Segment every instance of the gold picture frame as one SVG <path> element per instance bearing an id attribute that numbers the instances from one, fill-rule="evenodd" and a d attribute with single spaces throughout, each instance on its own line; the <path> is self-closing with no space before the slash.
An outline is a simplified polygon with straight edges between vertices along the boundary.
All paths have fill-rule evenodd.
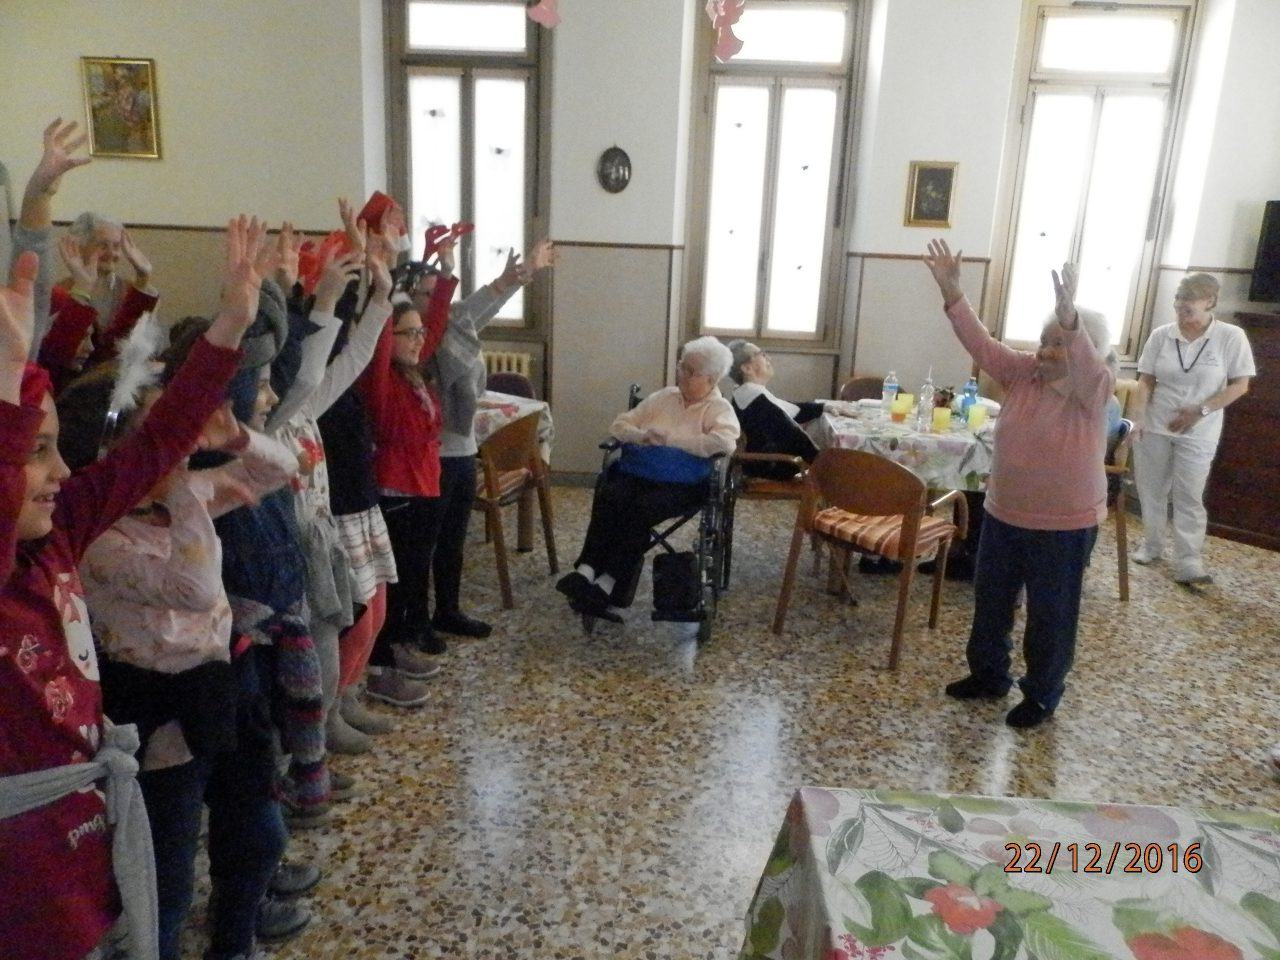
<path id="1" fill-rule="evenodd" d="M 910 164 L 905 220 L 905 226 L 950 228 L 958 163 L 915 161 Z"/>
<path id="2" fill-rule="evenodd" d="M 154 59 L 102 57 L 81 57 L 81 71 L 91 155 L 97 157 L 156 159 L 161 157 Z"/>

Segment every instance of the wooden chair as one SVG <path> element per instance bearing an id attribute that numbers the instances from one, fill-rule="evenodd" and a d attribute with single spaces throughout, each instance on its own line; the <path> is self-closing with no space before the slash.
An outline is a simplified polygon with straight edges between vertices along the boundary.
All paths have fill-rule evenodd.
<path id="1" fill-rule="evenodd" d="M 1109 439 L 1105 463 L 1105 471 L 1107 475 L 1107 511 L 1115 518 L 1115 529 L 1120 601 L 1129 601 L 1129 595 L 1126 486 L 1129 469 L 1129 458 L 1133 421 L 1123 418 L 1116 436 Z"/>
<path id="2" fill-rule="evenodd" d="M 801 456 L 772 453 L 746 453 L 747 435 L 743 430 L 739 435 L 737 447 L 729 466 L 727 485 L 724 559 L 722 573 L 722 587 L 728 587 L 731 570 L 737 499 L 778 500 L 800 500 L 804 491 L 804 475 L 808 465 Z M 793 476 L 787 479 L 776 479 L 754 476 L 747 472 L 748 464 L 781 464 L 792 470 Z M 815 569 L 817 562 L 817 542 L 814 541 Z"/>
<path id="3" fill-rule="evenodd" d="M 867 375 L 862 377 L 855 375 L 841 386 L 838 396 L 839 400 L 846 402 L 854 402 L 861 399 L 881 399 L 882 393 L 884 376 Z"/>
<path id="4" fill-rule="evenodd" d="M 497 392 L 532 399 L 536 399 L 532 384 L 528 377 L 518 373 L 507 372 L 489 373 L 486 380 L 486 389 Z"/>
<path id="5" fill-rule="evenodd" d="M 480 447 L 478 454 L 481 470 L 477 478 L 477 491 L 473 508 L 485 514 L 487 530 L 492 532 L 500 589 L 504 608 L 511 609 L 514 605 L 508 567 L 508 561 L 501 508 L 513 504 L 519 504 L 523 514 L 531 518 L 531 502 L 535 492 L 538 500 L 550 573 L 555 574 L 559 570 L 554 536 L 552 511 L 546 467 L 539 454 L 537 431 L 539 422 L 538 415 L 529 415 L 512 422 L 489 437 Z M 531 521 L 520 525 L 517 550 L 532 550 Z"/>
<path id="6" fill-rule="evenodd" d="M 917 561 L 932 553 L 937 553 L 928 626 L 936 626 L 948 548 L 955 536 L 963 537 L 967 528 L 967 502 L 959 491 L 951 491 L 929 503 L 925 482 L 901 465 L 867 452 L 832 448 L 821 452 L 806 474 L 806 487 L 798 512 L 772 629 L 781 634 L 794 585 L 796 566 L 805 535 L 814 535 L 846 555 L 853 549 L 903 561 L 888 667 L 896 671 L 899 660 L 907 600 Z M 932 512 L 950 503 L 952 507 L 952 521 L 931 516 Z"/>

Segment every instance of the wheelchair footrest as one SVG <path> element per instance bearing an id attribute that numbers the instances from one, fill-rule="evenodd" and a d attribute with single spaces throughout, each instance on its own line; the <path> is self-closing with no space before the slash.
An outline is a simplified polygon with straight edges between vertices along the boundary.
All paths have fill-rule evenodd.
<path id="1" fill-rule="evenodd" d="M 651 620 L 657 622 L 676 622 L 695 623 L 702 622 L 709 614 L 705 611 L 666 611 L 654 610 L 651 614 Z"/>

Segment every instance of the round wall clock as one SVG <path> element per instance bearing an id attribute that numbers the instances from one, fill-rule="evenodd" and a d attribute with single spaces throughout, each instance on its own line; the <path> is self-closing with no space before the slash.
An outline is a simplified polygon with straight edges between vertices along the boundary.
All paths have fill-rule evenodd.
<path id="1" fill-rule="evenodd" d="M 607 191 L 611 193 L 618 193 L 625 189 L 630 180 L 632 171 L 630 158 L 626 152 L 617 146 L 613 146 L 604 151 L 600 156 L 597 167 L 597 175 L 600 185 Z"/>

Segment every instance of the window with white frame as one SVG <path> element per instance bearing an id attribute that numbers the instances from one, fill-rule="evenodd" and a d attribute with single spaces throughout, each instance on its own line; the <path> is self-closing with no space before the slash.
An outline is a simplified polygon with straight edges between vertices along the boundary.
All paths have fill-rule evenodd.
<path id="1" fill-rule="evenodd" d="M 475 223 L 475 231 L 460 244 L 458 296 L 464 297 L 502 272 L 510 248 L 521 254 L 528 249 L 527 226 L 534 216 L 538 197 L 535 183 L 539 33 L 527 16 L 524 0 L 388 0 L 388 18 L 400 90 L 392 99 L 392 165 L 398 187 L 403 184 L 415 258 L 423 253 L 426 229 L 435 224 Z M 527 325 L 529 309 L 522 290 L 507 302 L 494 322 L 515 326 Z"/>
<path id="2" fill-rule="evenodd" d="M 838 239 L 852 40 L 852 2 L 773 0 L 755 0 L 746 6 L 734 31 L 744 44 L 729 63 L 711 63 L 703 148 L 705 175 L 692 243 L 691 303 L 703 333 L 814 341 L 830 337 L 825 315 L 840 254 Z"/>
<path id="3" fill-rule="evenodd" d="M 1114 4 L 1104 6 L 1042 6 L 1038 13 L 1021 130 L 1022 139 L 1004 295 L 1004 339 L 1017 342 L 1036 341 L 1052 304 L 1048 273 L 1070 259 L 1079 264 L 1078 302 L 1106 315 L 1113 343 L 1122 356 L 1133 356 L 1154 258 L 1157 223 L 1171 149 L 1172 116 L 1185 57 L 1188 6 Z"/>

